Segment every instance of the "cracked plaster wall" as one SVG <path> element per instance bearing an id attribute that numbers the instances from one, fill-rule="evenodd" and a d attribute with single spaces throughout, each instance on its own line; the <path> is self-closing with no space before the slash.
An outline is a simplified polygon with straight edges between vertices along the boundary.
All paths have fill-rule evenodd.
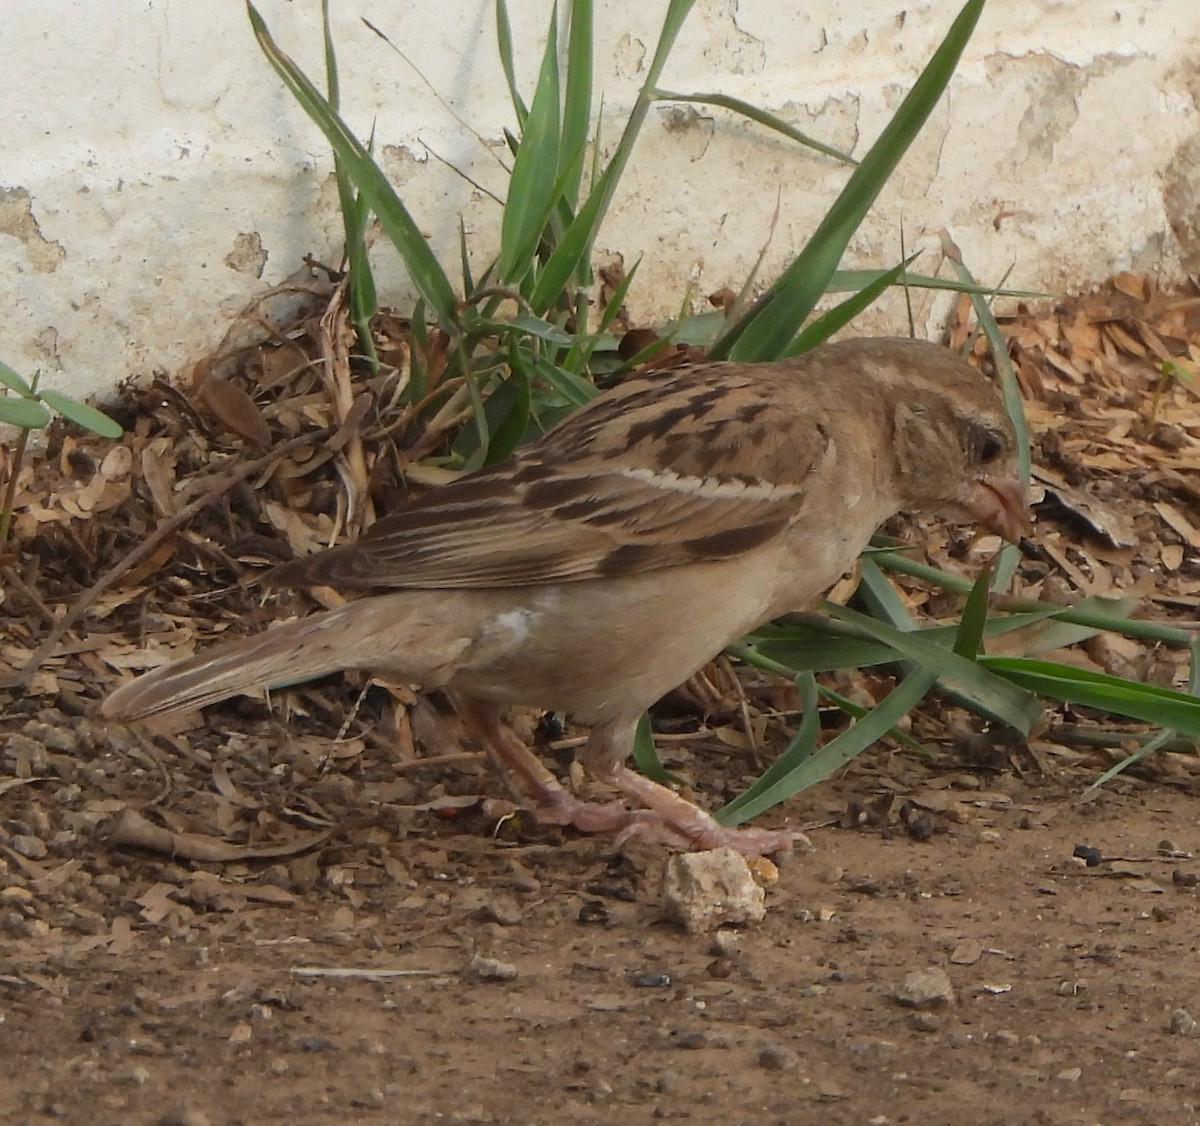
<path id="1" fill-rule="evenodd" d="M 238 2 L 43 0 L 7 26 L 0 53 L 8 141 L 0 185 L 0 261 L 10 297 L 0 336 L 0 359 L 74 394 L 110 389 L 128 375 L 180 371 L 217 343 L 240 308 L 300 272 L 305 253 L 335 263 L 339 226 L 326 146 L 262 61 Z M 1196 0 L 991 0 L 952 87 L 851 246 L 847 265 L 890 265 L 900 257 L 900 235 L 933 266 L 941 229 L 949 230 L 978 277 L 1052 292 L 1083 286 L 1124 268 L 1173 277 L 1200 269 L 1200 22 Z M 643 262 L 629 305 L 645 320 L 670 315 L 690 284 L 697 297 L 742 279 L 769 238 L 761 277 L 770 278 L 802 244 L 846 176 L 840 165 L 791 147 L 721 111 L 676 104 L 653 111 L 597 249 Z M 464 214 L 482 260 L 496 227 L 497 209 L 485 194 L 445 168 L 449 161 L 492 192 L 503 192 L 501 129 L 512 124 L 495 53 L 491 0 L 419 0 L 370 10 L 334 0 L 346 115 L 363 136 L 374 122 L 382 164 L 447 263 L 457 261 L 457 219 Z M 955 15 L 960 1 L 824 0 L 699 0 L 671 57 L 663 85 L 682 91 L 718 90 L 763 105 L 829 142 L 861 155 L 878 133 Z M 611 145 L 649 59 L 666 2 L 598 5 L 596 95 L 603 95 Z M 262 0 L 260 9 L 281 44 L 316 77 L 320 74 L 319 0 Z M 521 75 L 531 83 L 549 0 L 510 0 Z M 376 252 L 384 296 L 402 304 L 408 299 L 403 272 L 389 247 Z M 443 101 L 359 19 L 364 13 L 421 67 Z M 895 304 L 862 323 L 870 330 L 901 327 Z M 945 306 L 921 300 L 917 314 L 932 324 Z"/>

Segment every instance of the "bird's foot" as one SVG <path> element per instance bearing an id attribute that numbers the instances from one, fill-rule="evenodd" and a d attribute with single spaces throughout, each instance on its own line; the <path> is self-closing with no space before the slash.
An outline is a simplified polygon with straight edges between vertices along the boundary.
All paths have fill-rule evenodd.
<path id="1" fill-rule="evenodd" d="M 486 817 L 500 819 L 524 809 L 540 825 L 569 826 L 588 833 L 626 833 L 640 812 L 631 810 L 620 801 L 604 802 L 591 802 L 578 798 L 565 788 L 556 788 L 537 791 L 531 800 L 518 803 L 500 799 L 486 799 L 483 806 Z"/>
<path id="2" fill-rule="evenodd" d="M 635 812 L 629 825 L 618 832 L 618 844 L 630 839 L 641 839 L 689 850 L 705 850 L 728 847 L 745 856 L 760 856 L 792 851 L 795 846 L 810 847 L 809 839 L 799 831 L 728 827 L 722 825 L 710 814 L 671 789 L 624 766 L 617 766 L 610 780 L 627 795 L 646 808 Z"/>
<path id="3" fill-rule="evenodd" d="M 790 852 L 796 844 L 808 847 L 808 839 L 798 831 L 724 827 L 707 813 L 674 791 L 621 766 L 610 780 L 644 808 L 630 808 L 620 801 L 598 803 L 583 800 L 561 786 L 539 787 L 533 800 L 526 807 L 539 824 L 570 826 L 583 832 L 614 834 L 617 847 L 633 839 L 688 852 L 728 847 L 748 857 Z M 501 817 L 513 812 L 519 807 L 508 801 L 489 800 L 484 807 L 488 816 Z"/>
<path id="4" fill-rule="evenodd" d="M 519 804 L 492 799 L 484 804 L 487 816 L 504 817 L 525 807 L 539 823 L 573 827 L 583 832 L 616 834 L 617 845 L 635 839 L 687 851 L 729 847 L 745 856 L 759 856 L 791 851 L 796 843 L 809 844 L 804 834 L 783 830 L 728 828 L 677 792 L 619 764 L 601 763 L 596 773 L 619 790 L 630 801 L 587 802 L 562 785 L 533 752 L 514 736 L 488 709 L 471 700 L 460 699 L 455 701 L 461 716 L 489 748 L 501 773 L 507 777 Z"/>
<path id="5" fill-rule="evenodd" d="M 618 833 L 616 840 L 618 846 L 628 840 L 639 839 L 688 851 L 702 851 L 727 847 L 746 857 L 771 856 L 792 851 L 797 844 L 807 849 L 811 843 L 804 833 L 785 830 L 743 829 L 722 826 L 702 810 L 696 809 L 710 824 L 693 824 L 683 827 L 676 823 L 670 823 L 652 811 L 638 811 L 630 825 Z"/>

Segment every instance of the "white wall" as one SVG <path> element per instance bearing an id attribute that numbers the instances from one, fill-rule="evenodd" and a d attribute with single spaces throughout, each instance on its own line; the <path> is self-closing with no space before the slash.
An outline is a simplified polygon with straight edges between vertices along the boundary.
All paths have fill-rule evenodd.
<path id="1" fill-rule="evenodd" d="M 9 295 L 0 331 L 0 359 L 73 393 L 110 388 L 125 376 L 180 372 L 217 342 L 236 313 L 252 298 L 296 273 L 306 252 L 335 264 L 339 230 L 325 144 L 261 58 L 238 0 L 40 0 L 5 20 L 0 46 L 0 84 L 7 136 L 0 176 L 0 270 Z M 920 266 L 933 267 L 939 229 L 949 229 L 979 276 L 995 281 L 1012 265 L 1010 284 L 1061 292 L 1130 268 L 1172 277 L 1200 268 L 1200 10 L 1194 0 L 992 0 L 952 88 L 851 248 L 847 265 L 893 265 L 902 221 L 908 247 L 928 247 Z M 484 254 L 498 208 L 429 154 L 430 150 L 498 193 L 505 182 L 494 156 L 511 116 L 495 53 L 492 0 L 409 0 L 402 4 L 333 0 L 346 115 L 364 136 L 374 118 L 385 168 L 448 262 L 456 261 L 458 215 L 464 212 Z M 833 162 L 801 152 L 723 112 L 664 107 L 653 113 L 598 249 L 645 259 L 630 304 L 646 320 L 673 313 L 688 282 L 699 295 L 741 281 L 766 239 L 778 189 L 783 210 L 763 271 L 768 278 L 800 247 L 846 174 Z M 870 144 L 959 9 L 959 0 L 861 0 L 700 0 L 684 28 L 664 81 L 670 89 L 732 93 L 780 112 L 802 128 L 860 154 Z M 597 84 L 614 139 L 656 39 L 665 0 L 611 0 L 598 6 Z M 262 0 L 260 9 L 282 46 L 320 78 L 319 0 Z M 509 0 L 524 76 L 531 83 L 550 0 Z M 402 59 L 360 22 L 364 14 L 406 52 L 479 139 L 467 132 Z M 386 247 L 379 255 L 385 298 L 403 304 L 407 296 L 400 266 Z"/>

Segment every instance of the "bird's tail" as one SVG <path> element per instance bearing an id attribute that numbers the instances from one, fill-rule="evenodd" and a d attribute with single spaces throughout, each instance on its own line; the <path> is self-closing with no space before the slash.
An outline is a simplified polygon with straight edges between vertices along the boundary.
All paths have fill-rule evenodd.
<path id="1" fill-rule="evenodd" d="M 271 628 L 258 635 L 216 645 L 195 656 L 152 671 L 119 688 L 104 700 L 100 712 L 107 718 L 125 722 L 163 717 L 213 704 L 236 694 L 299 683 L 342 669 L 371 669 L 392 674 L 398 679 L 431 686 L 443 682 L 453 670 L 456 659 L 470 646 L 468 637 L 449 628 L 446 620 L 435 621 L 422 606 L 430 601 L 404 593 L 367 598 Z"/>

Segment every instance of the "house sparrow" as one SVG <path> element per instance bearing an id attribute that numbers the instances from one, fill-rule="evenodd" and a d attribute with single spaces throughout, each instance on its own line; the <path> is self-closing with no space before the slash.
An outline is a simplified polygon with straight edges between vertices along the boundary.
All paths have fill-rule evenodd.
<path id="1" fill-rule="evenodd" d="M 792 833 L 722 826 L 692 802 L 625 766 L 640 714 L 729 644 L 765 621 L 811 603 L 850 567 L 878 526 L 899 511 L 932 511 L 975 521 L 1012 541 L 1026 528 L 1026 501 L 1015 473 L 1015 437 L 996 388 L 946 348 L 907 339 L 861 339 L 823 345 L 795 358 L 765 363 L 708 362 L 627 379 L 506 460 L 431 491 L 373 525 L 360 539 L 282 564 L 267 579 L 278 586 L 324 585 L 366 596 L 145 674 L 106 698 L 102 715 L 127 722 L 202 707 L 237 693 L 293 683 L 343 669 L 363 669 L 449 694 L 468 730 L 484 744 L 539 820 L 689 848 L 732 847 L 749 856 L 788 848 Z M 566 712 L 592 729 L 582 759 L 592 774 L 619 790 L 625 801 L 594 803 L 577 798 L 501 721 L 508 704 Z"/>

